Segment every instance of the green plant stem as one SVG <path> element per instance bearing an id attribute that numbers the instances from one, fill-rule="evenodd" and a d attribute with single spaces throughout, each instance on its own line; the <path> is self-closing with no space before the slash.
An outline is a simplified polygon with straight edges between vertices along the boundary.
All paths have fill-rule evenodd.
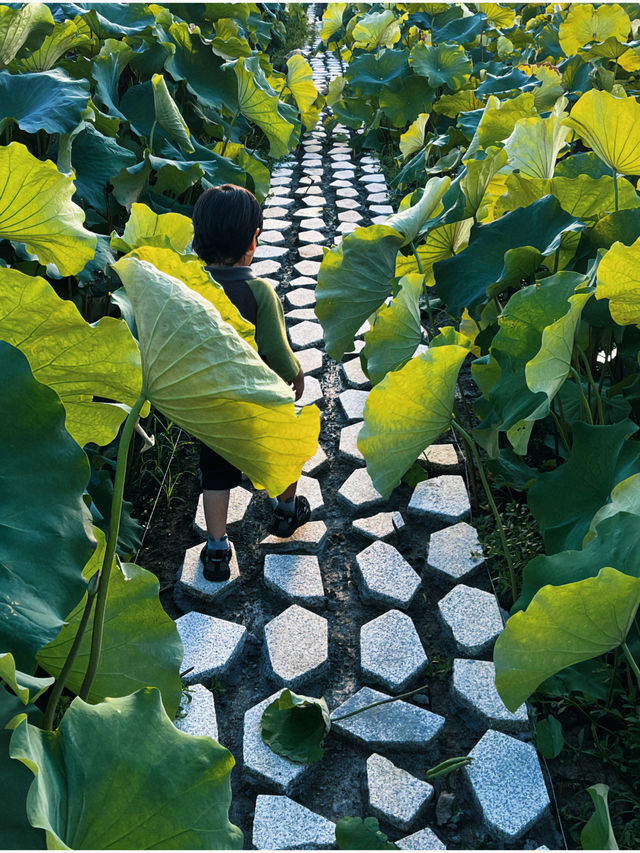
<path id="1" fill-rule="evenodd" d="M 233 118 L 228 128 L 224 138 L 223 145 L 220 156 L 224 156 L 228 144 L 230 140 L 231 132 L 233 128 L 238 117 L 239 113 L 237 113 Z"/>
<path id="2" fill-rule="evenodd" d="M 593 418 L 590 407 L 584 393 L 581 378 L 577 370 L 571 366 L 570 371 L 575 380 L 582 406 L 585 412 L 589 424 L 593 426 Z"/>
<path id="3" fill-rule="evenodd" d="M 425 292 L 425 298 L 428 316 L 429 316 L 429 321 L 431 328 L 432 337 L 436 334 L 436 329 L 431 309 L 430 302 L 426 286 L 424 286 Z M 424 273 L 421 261 L 418 254 L 417 250 L 413 241 L 411 241 L 410 245 L 416 261 L 419 273 L 424 276 Z"/>
<path id="4" fill-rule="evenodd" d="M 139 414 L 147 398 L 142 391 L 125 421 L 119 444 L 117 458 L 109 528 L 101 571 L 94 618 L 89 661 L 79 696 L 86 701 L 97 671 L 101 651 L 110 574 L 116 548 L 121 518 L 128 451 Z"/>
<path id="5" fill-rule="evenodd" d="M 501 541 L 504 555 L 508 567 L 513 603 L 517 598 L 518 592 L 513 563 L 507 542 L 504 528 L 500 514 L 494 500 L 478 450 L 474 441 L 471 437 L 455 419 L 452 422 L 453 427 L 459 432 L 471 451 L 490 507 L 494 517 Z"/>
<path id="6" fill-rule="evenodd" d="M 332 723 L 352 717 L 372 708 L 407 698 L 415 694 L 428 689 L 428 685 L 424 685 L 411 691 L 389 698 L 371 703 L 356 710 L 340 716 L 331 718 Z"/>
<path id="7" fill-rule="evenodd" d="M 621 643 L 621 647 L 629 665 L 633 671 L 640 688 L 640 669 L 626 643 L 626 642 Z"/>
<path id="8" fill-rule="evenodd" d="M 570 450 L 570 446 L 567 434 L 560 420 L 553 410 L 552 408 L 551 411 L 552 418 L 553 418 L 557 428 L 558 432 L 568 454 Z"/>
<path id="9" fill-rule="evenodd" d="M 601 425 L 604 425 L 604 420 L 603 407 L 601 395 L 598 387 L 594 380 L 588 358 L 581 347 L 577 344 L 577 349 L 583 362 L 588 381 L 590 386 L 593 390 L 595 395 L 598 418 Z"/>
<path id="10" fill-rule="evenodd" d="M 151 130 L 149 140 L 149 154 L 152 155 L 153 153 L 153 143 L 155 130 L 158 123 L 156 119 L 153 124 Z"/>
<path id="11" fill-rule="evenodd" d="M 616 167 L 612 167 L 612 172 L 614 187 L 614 210 L 618 212 L 619 206 L 618 195 L 617 172 L 615 168 Z"/>

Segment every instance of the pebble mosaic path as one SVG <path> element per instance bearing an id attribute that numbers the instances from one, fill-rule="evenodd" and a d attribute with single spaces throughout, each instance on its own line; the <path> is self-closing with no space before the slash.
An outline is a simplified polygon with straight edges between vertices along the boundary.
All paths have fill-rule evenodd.
<path id="1" fill-rule="evenodd" d="M 289 541 L 266 535 L 262 542 L 264 587 L 279 603 L 279 613 L 251 633 L 236 619 L 225 619 L 225 607 L 239 585 L 243 567 L 234 560 L 231 581 L 216 585 L 203 580 L 198 546 L 187 550 L 173 595 L 184 614 L 177 623 L 185 647 L 184 684 L 194 685 L 177 726 L 190 733 L 217 736 L 216 706 L 207 680 L 239 668 L 249 643 L 260 644 L 263 699 L 245 710 L 241 753 L 233 751 L 243 784 L 255 796 L 252 833 L 245 833 L 245 846 L 260 849 L 327 849 L 335 846 L 334 821 L 345 814 L 378 816 L 383 829 L 401 849 L 445 849 L 458 846 L 455 831 L 439 829 L 441 803 L 423 771 L 459 751 L 437 750 L 453 715 L 465 717 L 479 737 L 469 752 L 475 759 L 464 772 L 465 809 L 471 812 L 487 847 L 558 845 L 546 782 L 534 747 L 526 707 L 508 713 L 495 690 L 491 652 L 503 619 L 494 595 L 473 585 L 486 569 L 481 547 L 470 519 L 469 499 L 454 446 L 446 444 L 428 449 L 430 479 L 418 485 L 403 508 L 383 499 L 373 487 L 356 444 L 369 384 L 356 355 L 361 343 L 335 373 L 338 379 L 334 412 L 342 412 L 344 425 L 336 443 L 324 442 L 325 410 L 319 451 L 305 467 L 299 490 L 309 498 L 314 518 Z M 274 168 L 271 193 L 264 206 L 264 230 L 253 267 L 254 274 L 269 279 L 283 300 L 290 339 L 308 375 L 303 403 L 323 405 L 323 332 L 313 313 L 315 283 L 324 247 L 337 244 L 360 224 L 380 223 L 391 213 L 385 180 L 374 155 L 354 156 L 345 140 L 348 130 L 338 125 L 329 133 L 319 126 L 303 136 L 299 153 Z M 425 683 L 430 657 L 430 638 L 421 637 L 408 610 L 421 589 L 433 586 L 440 591 L 435 599 L 438 621 L 456 655 L 450 675 L 450 714 L 433 713 L 418 696 L 384 705 L 335 724 L 329 737 L 344 737 L 360 756 L 362 775 L 351 784 L 351 807 L 344 813 L 319 814 L 311 796 L 316 765 L 303 766 L 278 757 L 261 741 L 260 722 L 263 711 L 285 686 L 315 696 L 327 696 L 333 717 Z M 346 596 L 325 590 L 323 556 L 328 536 L 348 536 L 362 543 L 346 581 L 375 614 L 354 627 L 357 647 L 350 694 L 331 702 L 332 623 Z M 424 560 L 415 567 L 403 556 L 401 531 L 412 527 L 431 532 Z M 341 70 L 335 57 L 320 53 L 310 57 L 319 91 Z M 230 538 L 240 526 L 253 494 L 249 484 L 232 492 Z M 323 487 L 328 465 L 334 457 L 355 467 L 339 489 L 330 494 Z M 193 527 L 204 539 L 201 502 Z M 282 265 L 288 256 L 294 267 L 284 274 Z M 344 767 L 333 768 L 338 777 L 350 771 Z"/>

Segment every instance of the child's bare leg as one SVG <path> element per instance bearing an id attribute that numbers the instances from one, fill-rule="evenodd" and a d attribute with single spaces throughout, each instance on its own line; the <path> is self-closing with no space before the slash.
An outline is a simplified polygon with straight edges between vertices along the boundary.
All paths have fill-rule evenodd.
<path id="1" fill-rule="evenodd" d="M 226 532 L 227 518 L 230 495 L 230 490 L 203 490 L 203 505 L 208 535 L 211 539 L 220 540 L 225 536 Z"/>
<path id="2" fill-rule="evenodd" d="M 292 501 L 295 497 L 297 486 L 297 480 L 287 488 L 283 493 L 278 496 L 278 500 L 282 502 Z"/>

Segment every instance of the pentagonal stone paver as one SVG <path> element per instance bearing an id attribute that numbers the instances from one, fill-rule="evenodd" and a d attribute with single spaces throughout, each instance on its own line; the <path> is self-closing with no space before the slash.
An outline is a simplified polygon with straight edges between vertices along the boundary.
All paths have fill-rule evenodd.
<path id="1" fill-rule="evenodd" d="M 362 427 L 362 422 L 359 421 L 346 427 L 342 428 L 340 435 L 339 452 L 344 456 L 350 460 L 359 463 L 364 463 L 364 458 L 357 446 L 357 441 L 359 433 Z"/>
<path id="2" fill-rule="evenodd" d="M 376 215 L 371 217 L 371 224 L 385 224 L 387 220 L 388 217 L 385 215 Z"/>
<path id="3" fill-rule="evenodd" d="M 270 182 L 272 187 L 279 186 L 288 186 L 291 184 L 292 178 L 290 175 L 284 175 L 280 174 L 272 177 Z"/>
<path id="4" fill-rule="evenodd" d="M 401 700 L 374 707 L 339 722 L 338 718 L 376 702 L 391 698 L 386 694 L 368 687 L 363 688 L 332 712 L 332 728 L 370 749 L 425 752 L 444 724 L 444 718 L 425 709 Z"/>
<path id="5" fill-rule="evenodd" d="M 260 242 L 263 243 L 276 245 L 284 243 L 285 238 L 282 232 L 277 230 L 263 230 L 260 235 Z"/>
<path id="6" fill-rule="evenodd" d="M 276 207 L 287 208 L 294 204 L 295 199 L 288 197 L 284 192 L 277 195 L 269 195 L 267 199 L 268 203 L 270 207 Z"/>
<path id="7" fill-rule="evenodd" d="M 317 479 L 309 476 L 302 475 L 298 481 L 297 490 L 297 494 L 301 495 L 307 498 L 311 511 L 311 520 L 320 517 L 324 512 L 325 507 L 320 485 Z"/>
<path id="8" fill-rule="evenodd" d="M 417 778 L 403 769 L 399 768 L 381 754 L 373 753 L 367 760 L 367 784 L 370 805 L 374 813 L 381 818 L 388 821 L 402 830 L 407 830 L 416 818 L 423 807 L 434 795 L 434 786 Z"/>
<path id="9" fill-rule="evenodd" d="M 252 273 L 257 277 L 262 277 L 272 275 L 276 273 L 281 269 L 281 265 L 278 261 L 272 260 L 263 260 L 253 264 L 251 266 Z"/>
<path id="10" fill-rule="evenodd" d="M 316 452 L 312 457 L 305 462 L 302 469 L 302 473 L 308 476 L 316 475 L 327 463 L 327 457 L 325 452 L 319 444 Z"/>
<path id="11" fill-rule="evenodd" d="M 369 206 L 369 212 L 379 215 L 388 215 L 393 214 L 394 211 L 392 205 L 377 204 L 373 204 Z"/>
<path id="12" fill-rule="evenodd" d="M 409 516 L 420 519 L 427 519 L 437 523 L 452 524 L 469 517 L 470 513 L 470 505 L 467 491 L 463 478 L 458 475 L 443 475 L 417 483 L 407 508 Z"/>
<path id="13" fill-rule="evenodd" d="M 355 198 L 359 196 L 359 192 L 355 189 L 351 187 L 342 187 L 336 189 L 336 196 L 339 198 Z"/>
<path id="14" fill-rule="evenodd" d="M 458 581 L 469 576 L 485 563 L 482 547 L 476 529 L 464 521 L 430 534 L 427 567 L 449 580 Z"/>
<path id="15" fill-rule="evenodd" d="M 413 599 L 421 582 L 419 576 L 394 547 L 378 539 L 357 555 L 356 560 L 363 600 L 386 606 L 404 608 L 408 607 Z"/>
<path id="16" fill-rule="evenodd" d="M 316 373 L 322 369 L 322 351 L 314 347 L 306 349 L 298 350 L 296 356 L 305 374 L 308 375 Z"/>
<path id="17" fill-rule="evenodd" d="M 370 680 L 391 691 L 400 691 L 409 686 L 426 668 L 428 660 L 413 622 L 409 616 L 397 610 L 390 610 L 362 626 L 360 632 L 360 664 L 363 676 L 366 680 Z"/>
<path id="18" fill-rule="evenodd" d="M 314 230 L 308 230 L 306 231 L 300 231 L 298 235 L 298 242 L 303 243 L 311 244 L 318 243 L 322 243 L 326 240 L 326 236 L 322 233 L 318 231 Z"/>
<path id="19" fill-rule="evenodd" d="M 451 444 L 434 444 L 427 448 L 426 453 L 426 457 L 430 468 L 439 473 L 451 473 L 459 468 L 459 461 L 455 447 Z"/>
<path id="20" fill-rule="evenodd" d="M 223 620 L 194 611 L 192 611 L 176 619 L 176 626 L 184 647 L 184 655 L 180 671 L 192 670 L 182 677 L 183 684 L 193 684 L 223 673 L 234 664 L 242 652 L 247 632 L 244 626 Z"/>
<path id="21" fill-rule="evenodd" d="M 349 389 L 339 394 L 339 401 L 344 412 L 349 421 L 362 420 L 368 392 L 354 389 Z"/>
<path id="22" fill-rule="evenodd" d="M 369 475 L 365 468 L 359 468 L 350 475 L 340 488 L 337 494 L 338 500 L 348 507 L 353 512 L 366 510 L 385 502 L 384 499 L 377 490 L 373 484 Z"/>
<path id="23" fill-rule="evenodd" d="M 315 279 L 308 276 L 298 276 L 289 281 L 289 287 L 295 288 L 312 286 L 315 287 L 316 283 Z"/>
<path id="24" fill-rule="evenodd" d="M 289 216 L 289 211 L 285 207 L 272 205 L 266 203 L 263 209 L 263 214 L 265 219 L 280 219 Z"/>
<path id="25" fill-rule="evenodd" d="M 284 539 L 269 534 L 260 544 L 266 551 L 279 552 L 299 552 L 309 554 L 316 554 L 320 553 L 325 544 L 327 536 L 327 529 L 324 521 L 310 521 L 296 530 L 292 536 Z"/>
<path id="26" fill-rule="evenodd" d="M 338 221 L 345 223 L 359 223 L 363 218 L 362 214 L 354 210 L 346 210 L 338 212 Z"/>
<path id="27" fill-rule="evenodd" d="M 315 217 L 314 218 L 302 219 L 300 223 L 300 229 L 307 230 L 319 230 L 326 229 L 326 224 L 321 218 Z"/>
<path id="28" fill-rule="evenodd" d="M 254 258 L 257 260 L 279 259 L 284 257 L 289 252 L 289 248 L 284 246 L 268 245 L 258 245 L 255 251 Z"/>
<path id="29" fill-rule="evenodd" d="M 298 210 L 293 213 L 293 217 L 300 219 L 317 218 L 321 218 L 322 216 L 323 208 L 319 206 L 313 207 L 306 206 Z"/>
<path id="30" fill-rule="evenodd" d="M 299 257 L 303 259 L 308 259 L 323 258 L 324 250 L 322 246 L 314 243 L 314 244 L 299 246 L 298 253 Z"/>
<path id="31" fill-rule="evenodd" d="M 355 531 L 368 538 L 373 540 L 386 539 L 396 532 L 400 532 L 405 526 L 402 516 L 398 511 L 393 512 L 381 512 L 371 517 L 354 519 L 352 526 Z"/>
<path id="32" fill-rule="evenodd" d="M 447 850 L 446 845 L 442 843 L 435 833 L 427 827 L 401 839 L 395 842 L 400 849 L 425 851 L 426 850 Z"/>
<path id="33" fill-rule="evenodd" d="M 357 210 L 361 207 L 360 203 L 350 199 L 338 199 L 336 202 L 336 208 L 343 210 Z"/>
<path id="34" fill-rule="evenodd" d="M 330 849 L 335 845 L 335 825 L 330 821 L 285 796 L 259 794 L 256 800 L 252 840 L 254 848 L 258 850 Z"/>
<path id="35" fill-rule="evenodd" d="M 342 234 L 348 234 L 353 232 L 359 227 L 358 223 L 352 222 L 341 222 L 341 223 L 336 230 Z"/>
<path id="36" fill-rule="evenodd" d="M 317 557 L 310 555 L 276 553 L 278 554 L 266 554 L 264 564 L 264 579 L 267 586 L 271 589 L 282 594 L 294 603 L 309 606 L 322 606 L 324 602 L 324 591 L 321 574 Z M 311 522 L 310 524 L 323 525 L 323 522 Z"/>
<path id="37" fill-rule="evenodd" d="M 322 327 L 318 322 L 304 321 L 292 327 L 289 331 L 289 335 L 293 349 L 301 349 L 315 346 L 323 342 L 323 332 Z"/>
<path id="38" fill-rule="evenodd" d="M 331 181 L 330 186 L 336 188 L 348 188 L 353 186 L 353 185 L 351 180 L 337 179 L 333 178 L 335 179 Z"/>
<path id="39" fill-rule="evenodd" d="M 286 319 L 288 322 L 315 321 L 317 319 L 313 308 L 296 308 L 286 313 Z"/>
<path id="40" fill-rule="evenodd" d="M 183 692 L 180 705 L 179 715 L 175 722 L 176 727 L 186 733 L 198 736 L 206 736 L 218 741 L 218 728 L 213 694 L 201 684 L 194 684 L 189 688 L 188 693 Z"/>
<path id="41" fill-rule="evenodd" d="M 444 622 L 450 629 L 459 652 L 471 656 L 480 655 L 489 650 L 502 630 L 503 625 L 497 601 L 493 594 L 460 584 L 455 587 L 438 603 L 439 611 Z"/>
<path id="42" fill-rule="evenodd" d="M 353 387 L 359 389 L 370 388 L 370 380 L 364 372 L 361 365 L 360 359 L 356 358 L 348 361 L 343 364 L 343 369 L 347 382 Z"/>
<path id="43" fill-rule="evenodd" d="M 266 784 L 283 793 L 290 794 L 311 765 L 298 764 L 276 754 L 262 739 L 261 724 L 262 716 L 267 707 L 280 696 L 282 690 L 278 691 L 247 711 L 244 716 L 243 743 L 243 770 L 250 780 L 262 785 Z"/>
<path id="44" fill-rule="evenodd" d="M 302 287 L 292 290 L 286 294 L 286 300 L 295 308 L 306 308 L 315 305 L 316 299 L 314 290 Z"/>
<path id="45" fill-rule="evenodd" d="M 319 196 L 323 194 L 321 187 L 314 184 L 303 186 L 295 190 L 295 195 L 306 197 L 315 196 Z"/>
<path id="46" fill-rule="evenodd" d="M 264 219 L 263 224 L 265 231 L 269 231 L 286 232 L 292 227 L 292 223 L 284 219 Z"/>
<path id="47" fill-rule="evenodd" d="M 378 183 L 382 184 L 387 182 L 383 174 L 372 174 L 364 173 L 360 178 L 361 181 L 367 183 Z"/>
<path id="48" fill-rule="evenodd" d="M 290 688 L 296 688 L 314 678 L 318 678 L 328 665 L 328 626 L 325 618 L 295 604 L 265 625 L 265 657 L 268 674 L 273 680 Z"/>
<path id="49" fill-rule="evenodd" d="M 312 277 L 318 276 L 317 275 L 320 267 L 320 263 L 315 261 L 301 261 L 295 265 L 295 269 L 301 275 Z"/>
<path id="50" fill-rule="evenodd" d="M 368 194 L 368 201 L 374 203 L 383 203 L 387 201 L 389 197 L 387 192 L 376 192 Z"/>
<path id="51" fill-rule="evenodd" d="M 474 760 L 463 770 L 470 783 L 473 794 L 480 807 L 486 827 L 501 839 L 513 843 L 535 824 L 544 814 L 549 806 L 549 799 L 537 754 L 534 746 L 500 732 L 489 729 L 469 754 Z"/>
<path id="52" fill-rule="evenodd" d="M 243 519 L 252 497 L 252 492 L 240 486 L 230 490 L 230 496 L 227 520 L 227 526 L 228 528 L 240 523 Z M 203 504 L 203 495 L 200 494 L 193 526 L 195 533 L 205 538 L 207 535 Z"/>
<path id="53" fill-rule="evenodd" d="M 521 731 L 529 728 L 529 721 L 526 706 L 522 705 L 513 713 L 508 710 L 500 697 L 495 685 L 495 668 L 493 662 L 464 659 L 455 659 L 453 669 L 453 694 L 463 705 L 472 709 L 482 717 L 484 723 L 489 727 L 505 731 Z"/>
<path id="54" fill-rule="evenodd" d="M 334 173 L 334 178 L 344 180 L 351 179 L 355 178 L 355 172 L 351 169 L 335 169 L 333 175 Z"/>
<path id="55" fill-rule="evenodd" d="M 232 591 L 239 579 L 239 568 L 236 553 L 234 548 L 230 564 L 230 578 L 225 581 L 216 582 L 205 580 L 203 573 L 203 567 L 199 556 L 204 545 L 200 544 L 190 548 L 186 551 L 174 592 L 178 597 L 182 594 L 195 597 L 209 603 L 223 598 Z"/>

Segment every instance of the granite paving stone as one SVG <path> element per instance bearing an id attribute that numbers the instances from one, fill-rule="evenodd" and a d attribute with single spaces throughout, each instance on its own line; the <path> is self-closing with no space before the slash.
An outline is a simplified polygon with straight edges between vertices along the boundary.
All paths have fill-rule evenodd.
<path id="1" fill-rule="evenodd" d="M 256 277 L 262 277 L 272 275 L 278 273 L 281 269 L 281 264 L 274 260 L 264 260 L 251 264 L 251 270 Z"/>
<path id="2" fill-rule="evenodd" d="M 364 457 L 357 446 L 357 441 L 359 433 L 362 427 L 362 421 L 357 422 L 341 429 L 340 435 L 339 450 L 340 454 L 350 460 L 359 464 L 364 463 Z"/>
<path id="3" fill-rule="evenodd" d="M 298 247 L 298 255 L 302 260 L 323 258 L 324 250 L 322 246 L 314 243 L 314 244 L 305 245 Z"/>
<path id="4" fill-rule="evenodd" d="M 343 363 L 343 371 L 348 384 L 357 389 L 361 389 L 370 388 L 370 381 L 362 368 L 361 363 L 359 358 L 355 358 Z"/>
<path id="5" fill-rule="evenodd" d="M 429 851 L 434 850 L 447 850 L 446 846 L 430 828 L 426 827 L 395 842 L 400 849 L 411 850 Z"/>
<path id="6" fill-rule="evenodd" d="M 371 224 L 385 224 L 387 220 L 388 217 L 385 215 L 377 215 L 372 217 L 371 218 Z"/>
<path id="7" fill-rule="evenodd" d="M 353 179 L 355 176 L 355 172 L 352 170 L 338 170 L 333 172 L 334 178 L 342 180 Z"/>
<path id="8" fill-rule="evenodd" d="M 481 655 L 489 650 L 503 629 L 502 617 L 494 594 L 458 583 L 438 604 L 439 612 L 444 623 L 451 631 L 458 650 L 461 654 L 469 656 Z"/>
<path id="9" fill-rule="evenodd" d="M 479 569 L 485 562 L 482 548 L 475 528 L 465 522 L 459 523 L 432 533 L 429 540 L 427 567 L 449 580 L 458 581 L 468 577 Z"/>
<path id="10" fill-rule="evenodd" d="M 214 695 L 201 684 L 194 684 L 188 688 L 188 693 L 182 692 L 179 712 L 180 716 L 175 721 L 176 727 L 187 734 L 209 737 L 216 741 L 218 740 L 218 731 Z"/>
<path id="11" fill-rule="evenodd" d="M 364 680 L 375 682 L 390 692 L 400 692 L 411 685 L 427 666 L 428 660 L 413 622 L 409 616 L 397 610 L 392 609 L 360 627 L 360 666 Z"/>
<path id="12" fill-rule="evenodd" d="M 264 566 L 264 579 L 267 586 L 271 589 L 283 595 L 294 603 L 309 607 L 323 606 L 325 601 L 322 578 L 317 557 L 313 555 L 285 553 L 273 553 L 265 555 Z M 323 522 L 309 522 L 296 532 L 312 525 L 322 526 L 326 536 L 326 527 Z"/>
<path id="13" fill-rule="evenodd" d="M 526 705 L 522 705 L 513 713 L 506 708 L 495 686 L 495 668 L 492 661 L 485 661 L 456 658 L 453 667 L 453 695 L 462 705 L 473 710 L 480 716 L 487 727 L 512 732 L 516 732 L 529 729 L 529 722 Z"/>
<path id="14" fill-rule="evenodd" d="M 539 820 L 549 808 L 550 802 L 535 747 L 503 733 L 489 729 L 469 754 L 474 759 L 463 771 L 471 786 L 472 793 L 480 808 L 486 828 L 500 839 L 513 844 Z"/>
<path id="15" fill-rule="evenodd" d="M 335 846 L 335 826 L 332 822 L 285 796 L 259 794 L 256 800 L 252 841 L 254 849 L 265 850 L 329 849 Z"/>
<path id="16" fill-rule="evenodd" d="M 307 375 L 311 375 L 318 372 L 322 369 L 323 357 L 322 351 L 313 347 L 307 349 L 297 350 L 296 356 L 306 376 Z"/>
<path id="17" fill-rule="evenodd" d="M 378 184 L 386 184 L 386 180 L 384 174 L 374 174 L 364 173 L 360 178 L 361 181 L 365 183 Z"/>
<path id="18" fill-rule="evenodd" d="M 318 231 L 314 230 L 308 231 L 300 231 L 298 235 L 298 242 L 311 244 L 318 243 L 322 243 L 326 241 L 326 236 L 322 233 Z"/>
<path id="19" fill-rule="evenodd" d="M 317 218 L 303 219 L 300 222 L 300 230 L 319 230 L 326 229 L 326 224 L 321 218 Z"/>
<path id="20" fill-rule="evenodd" d="M 352 181 L 341 179 L 334 179 L 330 184 L 331 187 L 338 188 L 348 188 L 353 186 Z"/>
<path id="21" fill-rule="evenodd" d="M 305 406 L 313 404 L 321 405 L 325 403 L 323 392 L 320 383 L 316 377 L 306 375 L 304 391 L 302 396 L 296 403 L 297 406 Z M 311 309 L 296 309 L 299 311 L 308 311 Z"/>
<path id="22" fill-rule="evenodd" d="M 298 481 L 297 493 L 307 498 L 311 511 L 311 520 L 315 519 L 324 514 L 325 507 L 320 485 L 317 479 L 302 474 Z"/>
<path id="23" fill-rule="evenodd" d="M 328 664 L 328 624 L 325 618 L 298 605 L 294 604 L 266 624 L 264 630 L 265 636 L 264 651 L 268 674 L 271 679 L 291 689 L 295 689 L 315 678 L 321 677 Z"/>
<path id="24" fill-rule="evenodd" d="M 393 207 L 391 205 L 379 204 L 370 204 L 369 209 L 370 213 L 374 214 L 383 215 L 390 215 L 394 213 Z"/>
<path id="25" fill-rule="evenodd" d="M 282 219 L 277 219 L 271 218 L 269 219 L 264 219 L 263 226 L 265 232 L 271 230 L 281 232 L 287 232 L 292 226 L 292 222 Z"/>
<path id="26" fill-rule="evenodd" d="M 308 184 L 302 186 L 295 190 L 295 195 L 304 196 L 319 196 L 323 195 L 322 187 L 317 184 Z"/>
<path id="27" fill-rule="evenodd" d="M 359 196 L 359 192 L 352 187 L 341 187 L 336 189 L 336 198 L 355 198 Z"/>
<path id="28" fill-rule="evenodd" d="M 363 390 L 349 389 L 342 392 L 338 395 L 341 406 L 349 422 L 363 419 L 366 400 L 368 396 L 368 392 Z"/>
<path id="29" fill-rule="evenodd" d="M 275 220 L 282 219 L 290 215 L 288 210 L 283 206 L 276 206 L 265 202 L 263 209 L 264 220 L 269 219 Z"/>
<path id="30" fill-rule="evenodd" d="M 260 260 L 265 260 L 281 258 L 288 254 L 289 248 L 284 246 L 266 245 L 258 245 L 254 254 L 254 258 Z"/>
<path id="31" fill-rule="evenodd" d="M 364 191 L 369 195 L 375 192 L 380 192 L 388 189 L 385 183 L 374 183 L 366 182 L 364 186 Z M 373 176 L 365 175 L 363 178 L 363 180 L 367 181 Z"/>
<path id="32" fill-rule="evenodd" d="M 243 741 L 243 776 L 249 780 L 287 794 L 292 792 L 311 765 L 298 764 L 276 754 L 262 739 L 261 726 L 262 715 L 268 706 L 280 696 L 282 690 L 278 691 L 249 709 L 244 716 Z"/>
<path id="33" fill-rule="evenodd" d="M 460 468 L 460 464 L 456 450 L 453 444 L 433 444 L 426 449 L 426 457 L 428 465 L 434 472 L 441 473 L 452 473 L 456 471 Z"/>
<path id="34" fill-rule="evenodd" d="M 370 806 L 375 815 L 404 831 L 410 827 L 426 803 L 432 799 L 434 792 L 433 786 L 398 767 L 388 759 L 374 752 L 367 760 L 366 766 L 367 774 L 367 785 Z"/>
<path id="35" fill-rule="evenodd" d="M 343 222 L 338 226 L 337 231 L 343 234 L 347 234 L 352 233 L 360 226 L 356 223 L 352 222 Z"/>
<path id="36" fill-rule="evenodd" d="M 395 511 L 393 512 L 381 512 L 369 517 L 354 519 L 352 526 L 355 531 L 372 540 L 385 539 L 390 537 L 395 533 L 402 531 L 405 526 L 404 521 L 400 512 Z"/>
<path id="37" fill-rule="evenodd" d="M 468 494 L 464 481 L 460 475 L 442 475 L 418 483 L 414 490 L 408 506 L 408 513 L 410 517 L 428 520 L 442 525 L 456 523 L 470 516 L 470 506 Z"/>
<path id="38" fill-rule="evenodd" d="M 376 702 L 391 698 L 388 694 L 367 687 L 363 687 L 332 712 L 332 728 L 338 732 L 370 749 L 378 751 L 391 750 L 417 752 L 423 753 L 428 751 L 431 743 L 444 725 L 445 719 L 441 716 L 403 700 L 377 706 L 338 722 L 337 718 Z"/>
<path id="39" fill-rule="evenodd" d="M 230 564 L 230 577 L 227 581 L 216 582 L 205 580 L 203 573 L 203 567 L 199 557 L 204 545 L 202 543 L 188 549 L 185 553 L 183 561 L 174 590 L 174 595 L 178 599 L 184 595 L 210 603 L 223 598 L 231 592 L 239 579 L 239 568 L 236 553 L 234 548 Z"/>
<path id="40" fill-rule="evenodd" d="M 387 192 L 376 192 L 368 195 L 368 201 L 371 203 L 383 203 L 389 200 L 389 196 Z"/>
<path id="41" fill-rule="evenodd" d="M 287 196 L 283 193 L 276 196 L 272 195 L 268 196 L 266 201 L 269 207 L 274 207 L 287 208 L 295 203 L 295 199 Z"/>
<path id="42" fill-rule="evenodd" d="M 363 599 L 367 602 L 403 609 L 410 605 L 421 583 L 420 577 L 396 549 L 385 541 L 377 540 L 357 555 L 356 560 L 358 578 Z"/>
<path id="43" fill-rule="evenodd" d="M 354 210 L 348 210 L 344 211 L 340 211 L 338 214 L 338 220 L 343 223 L 357 223 L 362 221 L 363 217 L 360 213 Z"/>
<path id="44" fill-rule="evenodd" d="M 313 207 L 305 206 L 293 212 L 292 216 L 297 219 L 322 218 L 323 208 L 319 206 Z"/>
<path id="45" fill-rule="evenodd" d="M 338 491 L 337 496 L 338 500 L 352 512 L 359 512 L 370 509 L 385 502 L 385 500 L 374 486 L 370 476 L 365 468 L 358 468 L 350 474 Z"/>
<path id="46" fill-rule="evenodd" d="M 322 180 L 320 176 L 308 176 L 308 175 L 300 178 L 299 182 L 300 186 L 310 186 L 320 184 Z"/>
<path id="47" fill-rule="evenodd" d="M 315 305 L 316 300 L 315 291 L 308 288 L 298 288 L 291 291 L 286 294 L 286 300 L 293 308 L 303 308 Z"/>
<path id="48" fill-rule="evenodd" d="M 343 210 L 357 210 L 361 207 L 360 203 L 351 199 L 338 199 L 336 202 L 336 208 Z"/>
<path id="49" fill-rule="evenodd" d="M 311 521 L 296 530 L 292 536 L 285 539 L 280 538 L 271 534 L 265 537 L 260 544 L 266 552 L 320 554 L 326 542 L 327 532 L 326 525 L 321 521 Z"/>
<path id="50" fill-rule="evenodd" d="M 261 244 L 271 244 L 275 245 L 283 243 L 285 239 L 284 235 L 280 231 L 270 230 L 265 230 L 261 232 L 259 240 Z"/>
<path id="51" fill-rule="evenodd" d="M 307 287 L 311 286 L 315 287 L 316 283 L 315 279 L 308 276 L 303 276 L 301 275 L 294 278 L 289 281 L 289 287 L 293 288 L 300 287 Z"/>
<path id="52" fill-rule="evenodd" d="M 322 327 L 318 322 L 304 321 L 292 327 L 289 331 L 289 335 L 293 350 L 309 348 L 323 343 L 323 332 Z"/>
<path id="53" fill-rule="evenodd" d="M 295 268 L 297 272 L 301 275 L 306 276 L 313 277 L 317 276 L 320 266 L 320 262 L 310 261 L 303 261 L 295 264 Z"/>
<path id="54" fill-rule="evenodd" d="M 221 675 L 236 663 L 244 647 L 247 631 L 244 626 L 200 613 L 196 611 L 192 611 L 176 619 L 176 626 L 184 648 L 183 660 L 180 668 L 181 672 L 190 669 L 182 678 L 183 683 L 188 685 L 203 681 L 214 675 Z"/>
<path id="55" fill-rule="evenodd" d="M 238 487 L 231 489 L 227 519 L 227 527 L 229 528 L 241 523 L 252 498 L 252 492 L 239 485 Z M 205 539 L 207 535 L 203 503 L 203 496 L 201 492 L 198 503 L 193 525 L 194 532 L 198 535 Z"/>
<path id="56" fill-rule="evenodd" d="M 327 456 L 321 445 L 319 445 L 314 455 L 303 464 L 302 473 L 309 476 L 316 474 L 326 466 L 327 462 Z"/>

